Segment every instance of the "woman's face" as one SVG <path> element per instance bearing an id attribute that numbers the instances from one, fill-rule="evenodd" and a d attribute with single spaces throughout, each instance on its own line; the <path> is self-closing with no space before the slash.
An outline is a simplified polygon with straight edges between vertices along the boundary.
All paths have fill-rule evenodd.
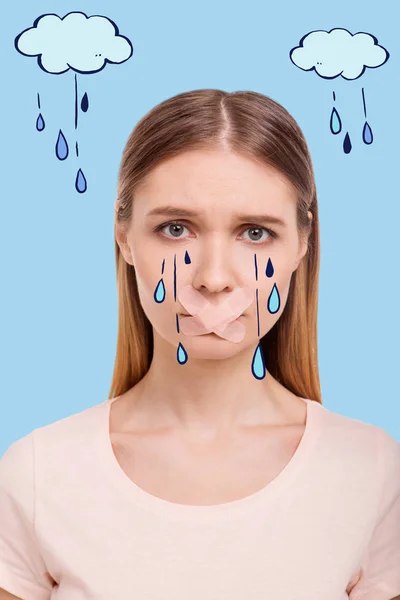
<path id="1" fill-rule="evenodd" d="M 218 358 L 229 357 L 250 346 L 254 347 L 278 320 L 285 306 L 291 277 L 308 248 L 298 235 L 296 221 L 296 195 L 289 182 L 272 168 L 231 152 L 219 150 L 191 150 L 162 163 L 153 170 L 134 194 L 131 225 L 126 236 L 122 236 L 116 228 L 116 237 L 125 259 L 134 266 L 140 299 L 144 312 L 153 326 L 154 336 L 158 335 L 173 346 L 173 353 L 181 342 L 190 358 Z M 190 312 L 178 301 L 179 291 L 185 286 L 190 286 L 213 304 L 221 305 L 235 289 L 250 286 L 254 293 L 254 300 L 239 319 L 246 329 L 243 340 L 235 343 L 213 334 L 186 336 L 177 328 L 176 315 L 181 323 L 182 316 Z M 266 304 L 275 284 L 279 293 L 280 305 L 273 304 L 271 313 Z M 154 294 L 160 279 L 164 282 L 165 298 L 162 302 L 156 302 Z M 265 270 L 270 259 L 274 274 L 268 278 Z M 190 260 L 185 262 L 186 252 Z"/>

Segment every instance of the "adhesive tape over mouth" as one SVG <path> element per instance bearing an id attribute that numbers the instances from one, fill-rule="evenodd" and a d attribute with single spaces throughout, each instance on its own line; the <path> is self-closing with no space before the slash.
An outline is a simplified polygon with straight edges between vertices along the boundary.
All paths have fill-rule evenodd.
<path id="1" fill-rule="evenodd" d="M 225 301 L 217 306 L 208 301 L 202 294 L 189 285 L 182 288 L 178 295 L 179 301 L 192 316 L 185 316 L 181 321 L 181 329 L 184 334 L 190 336 L 203 335 L 209 333 L 215 333 L 228 341 L 239 342 L 244 338 L 245 332 L 245 326 L 236 319 L 252 304 L 254 294 L 252 289 L 248 287 L 242 288 L 236 288 Z"/>

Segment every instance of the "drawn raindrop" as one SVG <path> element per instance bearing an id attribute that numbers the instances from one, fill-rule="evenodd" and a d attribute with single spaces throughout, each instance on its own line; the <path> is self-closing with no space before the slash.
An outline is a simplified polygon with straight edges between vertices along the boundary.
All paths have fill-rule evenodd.
<path id="1" fill-rule="evenodd" d="M 337 134 L 341 131 L 342 127 L 342 125 L 340 117 L 335 107 L 333 107 L 330 120 L 330 129 L 333 134 Z"/>
<path id="2" fill-rule="evenodd" d="M 67 158 L 69 151 L 68 149 L 68 145 L 65 137 L 60 128 L 58 138 L 56 144 L 56 155 L 59 160 L 64 160 Z"/>
<path id="3" fill-rule="evenodd" d="M 267 307 L 270 313 L 274 314 L 279 310 L 280 306 L 280 296 L 277 288 L 276 283 L 275 283 L 268 299 L 268 302 Z"/>
<path id="4" fill-rule="evenodd" d="M 84 193 L 87 189 L 87 184 L 86 179 L 81 169 L 79 169 L 77 173 L 75 184 L 75 186 L 76 190 L 80 193 Z"/>
<path id="5" fill-rule="evenodd" d="M 371 129 L 367 121 L 366 121 L 363 128 L 362 136 L 364 143 L 369 145 L 370 144 L 373 142 L 373 134 Z"/>
<path id="6" fill-rule="evenodd" d="M 176 314 L 176 325 L 177 333 L 180 333 L 179 321 L 178 314 Z"/>
<path id="7" fill-rule="evenodd" d="M 272 277 L 274 273 L 274 269 L 270 258 L 269 257 L 265 273 L 268 278 Z"/>
<path id="8" fill-rule="evenodd" d="M 45 127 L 45 123 L 41 113 L 38 116 L 36 123 L 36 128 L 38 131 L 42 131 Z"/>
<path id="9" fill-rule="evenodd" d="M 185 264 L 191 264 L 191 260 L 189 256 L 187 250 L 185 253 L 184 260 Z"/>
<path id="10" fill-rule="evenodd" d="M 253 376 L 258 379 L 263 379 L 266 374 L 266 370 L 264 358 L 261 345 L 259 342 L 253 356 L 251 368 Z"/>
<path id="11" fill-rule="evenodd" d="M 181 343 L 180 342 L 177 351 L 177 360 L 179 364 L 184 364 L 187 362 L 188 358 L 187 352 L 186 351 Z"/>
<path id="12" fill-rule="evenodd" d="M 86 91 L 82 98 L 81 103 L 81 110 L 86 113 L 88 109 L 89 105 L 88 97 Z"/>
<path id="13" fill-rule="evenodd" d="M 165 274 L 164 273 L 165 259 L 163 259 L 162 266 L 161 274 Z"/>
<path id="14" fill-rule="evenodd" d="M 166 294 L 163 278 L 161 278 L 158 283 L 156 289 L 154 293 L 154 300 L 158 303 L 164 302 Z"/>
<path id="15" fill-rule="evenodd" d="M 78 142 L 76 142 L 76 148 L 75 146 L 76 150 L 76 156 L 79 157 L 79 155 Z"/>
<path id="16" fill-rule="evenodd" d="M 347 132 L 344 139 L 343 145 L 343 149 L 346 154 L 348 154 L 351 152 L 352 146 L 348 132 Z"/>
<path id="17" fill-rule="evenodd" d="M 363 109 L 364 111 L 365 123 L 363 128 L 362 137 L 364 143 L 370 145 L 373 141 L 373 134 L 370 126 L 367 121 L 367 115 L 366 102 L 365 97 L 364 88 L 362 88 Z"/>

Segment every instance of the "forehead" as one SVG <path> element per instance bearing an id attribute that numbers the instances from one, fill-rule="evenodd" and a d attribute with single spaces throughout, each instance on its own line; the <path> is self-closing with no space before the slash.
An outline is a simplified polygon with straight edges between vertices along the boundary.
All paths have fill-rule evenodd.
<path id="1" fill-rule="evenodd" d="M 192 150 L 184 152 L 157 165 L 140 185 L 135 193 L 135 201 L 147 212 L 160 205 L 171 204 L 181 207 L 190 207 L 200 213 L 210 210 L 238 210 L 242 211 L 251 209 L 258 212 L 268 210 L 277 216 L 283 217 L 295 207 L 296 192 L 288 180 L 273 167 L 242 155 L 226 150 Z"/>

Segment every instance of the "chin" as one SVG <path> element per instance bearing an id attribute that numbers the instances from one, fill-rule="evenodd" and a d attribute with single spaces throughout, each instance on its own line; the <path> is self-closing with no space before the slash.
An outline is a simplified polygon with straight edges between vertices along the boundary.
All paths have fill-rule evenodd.
<path id="1" fill-rule="evenodd" d="M 220 337 L 215 334 L 207 334 L 199 336 L 186 336 L 183 334 L 179 334 L 179 340 L 182 344 L 188 354 L 188 359 L 204 359 L 219 360 L 232 357 L 239 353 L 243 349 L 240 343 L 231 342 Z"/>

